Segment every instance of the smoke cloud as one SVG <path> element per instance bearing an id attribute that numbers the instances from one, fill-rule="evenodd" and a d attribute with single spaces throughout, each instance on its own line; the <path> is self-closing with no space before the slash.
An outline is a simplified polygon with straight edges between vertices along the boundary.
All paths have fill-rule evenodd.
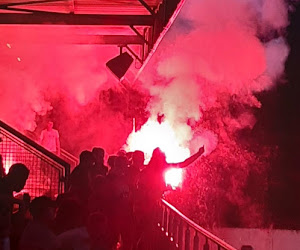
<path id="1" fill-rule="evenodd" d="M 78 28 L 56 27 L 45 26 L 41 29 L 36 27 L 18 27 L 0 26 L 2 38 L 0 46 L 0 118 L 20 131 L 29 130 L 39 134 L 46 118 L 54 120 L 55 126 L 60 131 L 62 146 L 76 155 L 82 150 L 90 149 L 94 146 L 102 146 L 110 153 L 116 152 L 125 142 L 132 129 L 132 118 L 156 120 L 158 114 L 163 114 L 165 119 L 181 140 L 180 144 L 190 148 L 191 154 L 204 144 L 208 157 L 201 162 L 202 166 L 186 171 L 191 180 L 185 188 L 184 204 L 194 204 L 186 211 L 194 218 L 206 218 L 213 215 L 215 196 L 220 208 L 227 202 L 240 208 L 246 216 L 241 216 L 247 225 L 258 226 L 263 217 L 260 211 L 263 200 L 263 192 L 259 191 L 255 203 L 251 197 L 251 193 L 246 194 L 243 190 L 250 190 L 248 178 L 251 174 L 257 177 L 263 175 L 269 164 L 268 156 L 270 150 L 255 144 L 255 148 L 242 143 L 241 131 L 250 131 L 255 127 L 256 120 L 253 110 L 259 109 L 262 105 L 255 95 L 260 92 L 270 90 L 282 79 L 285 61 L 290 51 L 285 39 L 285 29 L 288 24 L 288 4 L 283 0 L 186 0 L 179 14 L 152 55 L 135 84 L 123 88 L 105 67 L 105 63 L 119 52 L 117 47 L 88 45 L 67 45 L 74 35 L 83 31 Z M 208 207 L 206 213 L 198 214 L 201 210 L 199 200 Z M 87 27 L 91 35 L 96 32 L 93 28 Z M 263 189 L 265 184 L 262 178 L 259 186 Z M 248 220 L 255 217 L 255 221 Z"/>
<path id="2" fill-rule="evenodd" d="M 284 66 L 289 50 L 284 38 L 278 34 L 288 25 L 287 13 L 287 7 L 284 1 L 249 1 L 231 0 L 227 1 L 207 0 L 196 1 L 190 0 L 185 2 L 179 15 L 156 50 L 140 77 L 145 86 L 155 98 L 150 105 L 150 110 L 153 114 L 163 112 L 168 120 L 178 125 L 187 124 L 190 120 L 201 121 L 202 113 L 212 109 L 227 106 L 231 96 L 237 101 L 251 107 L 261 107 L 260 103 L 254 94 L 272 88 L 283 74 Z M 231 126 L 240 129 L 254 126 L 255 118 L 245 109 L 245 114 L 241 114 L 237 117 L 231 119 Z M 148 84 L 152 82 L 156 84 Z"/>
<path id="3" fill-rule="evenodd" d="M 110 89 L 114 89 L 118 97 L 126 94 L 115 77 L 107 70 L 105 63 L 120 52 L 117 46 L 82 45 L 70 44 L 70 41 L 77 40 L 79 34 L 98 34 L 98 30 L 93 27 L 84 28 L 61 26 L 0 26 L 0 32 L 2 36 L 0 47 L 1 56 L 0 61 L 0 82 L 1 86 L 0 95 L 0 119 L 22 132 L 27 130 L 35 132 L 37 138 L 49 118 L 54 121 L 54 127 L 59 129 L 61 137 L 62 147 L 77 155 L 80 151 L 97 145 L 109 148 L 114 151 L 120 148 L 124 143 L 129 132 L 127 128 L 131 126 L 119 111 L 111 107 L 112 96 L 105 92 Z M 126 113 L 126 101 L 121 100 L 119 106 L 124 105 L 123 109 Z M 107 98 L 101 97 L 103 91 Z M 115 140 L 107 139 L 114 136 Z"/>
<path id="4" fill-rule="evenodd" d="M 272 156 L 272 149 L 254 142 L 249 138 L 246 142 L 242 139 L 243 131 L 250 131 L 255 127 L 256 119 L 253 111 L 263 105 L 256 97 L 257 93 L 272 89 L 284 76 L 284 68 L 289 49 L 284 37 L 285 29 L 288 24 L 288 5 L 282 0 L 187 0 L 173 24 L 167 32 L 146 66 L 139 78 L 145 88 L 148 89 L 153 98 L 148 107 L 153 117 L 160 113 L 165 114 L 165 119 L 172 123 L 173 128 L 183 128 L 191 134 L 185 135 L 191 151 L 195 151 L 204 144 L 209 157 L 196 169 L 191 168 L 187 170 L 189 180 L 181 197 L 176 197 L 183 202 L 176 204 L 194 219 L 204 218 L 203 225 L 212 219 L 220 218 L 220 211 L 240 211 L 238 215 L 227 214 L 224 218 L 239 217 L 240 223 L 231 226 L 261 226 L 266 218 L 263 215 L 264 194 L 266 182 L 266 171 L 270 165 L 268 158 Z M 257 176 L 261 185 L 257 187 L 249 187 L 250 175 Z M 256 195 L 249 194 L 251 189 L 256 190 Z M 214 210 L 215 204 L 219 204 L 218 210 Z M 248 217 L 257 219 L 250 221 Z M 203 207 L 205 203 L 207 211 Z"/>
<path id="5" fill-rule="evenodd" d="M 284 37 L 280 36 L 288 23 L 287 4 L 282 0 L 231 0 L 227 1 L 207 0 L 186 0 L 178 16 L 142 73 L 140 79 L 152 97 L 147 109 L 153 117 L 162 112 L 174 128 L 185 129 L 186 142 L 191 142 L 199 131 L 190 125 L 201 120 L 204 112 L 227 105 L 230 96 L 249 106 L 260 107 L 260 103 L 253 94 L 260 91 L 270 89 L 281 76 L 284 69 L 284 63 L 289 51 Z M 107 135 L 116 135 L 117 132 L 110 133 L 110 128 L 114 131 L 123 126 L 127 127 L 126 133 L 130 131 L 130 122 L 127 118 L 114 119 L 110 117 L 119 117 L 122 112 L 111 109 L 110 103 L 98 97 L 101 92 L 113 88 L 120 93 L 120 86 L 105 67 L 105 62 L 117 54 L 118 48 L 110 46 L 76 45 L 66 45 L 66 41 L 71 41 L 73 36 L 82 33 L 82 29 L 74 28 L 43 26 L 43 29 L 32 26 L 18 27 L 1 26 L 2 41 L 1 46 L 0 80 L 1 84 L 0 96 L 1 100 L 0 114 L 2 119 L 21 131 L 40 129 L 35 121 L 41 121 L 41 117 L 50 117 L 55 120 L 57 126 L 62 128 L 61 135 L 68 141 L 67 145 L 80 144 L 86 141 L 83 136 L 87 129 L 94 134 L 104 134 L 98 131 L 108 130 Z M 246 114 L 240 114 L 231 125 L 239 129 L 249 126 L 253 127 L 253 117 L 249 120 L 249 112 L 245 110 Z M 116 147 L 110 146 L 116 142 L 105 142 L 104 146 L 112 148 L 120 147 L 126 138 L 125 131 Z M 70 137 L 76 130 L 78 135 L 74 143 Z M 102 144 L 101 138 L 89 143 Z M 93 34 L 97 31 L 89 26 L 89 33 Z M 216 131 L 210 130 L 214 138 L 218 138 Z M 77 146 L 76 153 L 85 147 Z M 210 129 L 203 127 L 199 130 L 206 131 Z M 86 111 L 91 107 L 94 113 Z"/>

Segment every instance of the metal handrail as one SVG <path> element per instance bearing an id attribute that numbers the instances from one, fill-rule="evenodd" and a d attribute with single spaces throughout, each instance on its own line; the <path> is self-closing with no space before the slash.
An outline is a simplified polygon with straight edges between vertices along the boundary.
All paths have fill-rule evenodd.
<path id="1" fill-rule="evenodd" d="M 73 155 L 67 151 L 63 149 L 61 149 L 61 154 L 62 154 L 67 157 L 71 159 L 69 160 L 71 160 L 77 163 L 78 165 L 79 161 L 78 158 Z"/>
<path id="2" fill-rule="evenodd" d="M 60 157 L 64 160 L 70 164 L 70 171 L 72 171 L 79 163 L 79 159 L 67 151 L 61 148 L 60 153 Z"/>
<path id="3" fill-rule="evenodd" d="M 170 239 L 178 249 L 183 249 L 188 250 L 190 249 L 197 250 L 200 248 L 200 244 L 199 235 L 203 235 L 205 239 L 205 243 L 202 248 L 206 250 L 210 249 L 209 243 L 216 245 L 218 249 L 233 250 L 237 250 L 227 243 L 194 222 L 177 209 L 172 205 L 163 199 L 161 199 L 161 209 L 158 219 L 159 222 L 158 225 L 161 229 Z M 191 228 L 194 232 L 193 233 L 194 238 L 191 240 L 192 233 Z M 183 231 L 185 227 L 185 232 Z"/>

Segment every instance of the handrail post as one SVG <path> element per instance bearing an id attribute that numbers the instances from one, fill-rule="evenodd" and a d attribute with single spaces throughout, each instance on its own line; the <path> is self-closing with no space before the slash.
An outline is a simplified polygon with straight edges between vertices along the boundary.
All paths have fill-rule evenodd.
<path id="1" fill-rule="evenodd" d="M 164 221 L 163 226 L 164 224 L 163 228 L 164 230 L 163 231 L 167 232 L 168 226 L 168 209 L 169 208 L 165 207 L 164 214 Z"/>
<path id="2" fill-rule="evenodd" d="M 179 250 L 182 250 L 183 248 L 183 222 L 181 219 L 180 221 L 178 235 L 178 246 Z"/>
<path id="3" fill-rule="evenodd" d="M 178 229 L 177 231 L 178 222 L 176 214 L 174 214 L 173 219 L 172 235 L 173 241 L 175 245 L 176 245 L 176 244 L 178 241 L 178 235 L 177 237 Z"/>
<path id="4" fill-rule="evenodd" d="M 185 250 L 190 250 L 190 230 L 188 224 L 185 232 Z"/>
<path id="5" fill-rule="evenodd" d="M 203 246 L 203 250 L 209 250 L 208 238 L 206 236 L 206 241 L 204 245 Z"/>
<path id="6" fill-rule="evenodd" d="M 163 207 L 161 203 L 160 202 L 157 206 L 155 217 L 156 217 L 157 225 L 155 225 L 161 228 L 162 227 L 163 217 Z"/>
<path id="7" fill-rule="evenodd" d="M 160 212 L 162 212 L 161 217 L 161 231 L 165 230 L 164 229 L 164 225 L 165 219 L 164 220 L 165 214 L 165 212 L 166 208 L 164 207 L 162 207 L 162 211 Z"/>
<path id="8" fill-rule="evenodd" d="M 172 233 L 173 219 L 173 215 L 172 211 L 169 211 L 168 229 L 167 232 L 168 233 L 167 236 L 171 238 L 172 237 Z"/>
<path id="9" fill-rule="evenodd" d="M 193 250 L 199 250 L 199 238 L 197 230 L 195 233 L 193 244 Z"/>

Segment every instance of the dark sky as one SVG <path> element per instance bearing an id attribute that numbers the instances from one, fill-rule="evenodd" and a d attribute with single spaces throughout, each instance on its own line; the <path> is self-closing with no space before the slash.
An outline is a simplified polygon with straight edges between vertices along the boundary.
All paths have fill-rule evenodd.
<path id="1" fill-rule="evenodd" d="M 263 108 L 259 112 L 259 117 L 258 126 L 263 128 L 264 132 L 264 142 L 274 146 L 278 145 L 278 150 L 279 154 L 272 164 L 272 168 L 270 174 L 269 204 L 273 214 L 273 219 L 276 227 L 291 228 L 295 228 L 300 229 L 300 66 L 300 7 L 298 3 L 296 11 L 290 14 L 290 24 L 287 30 L 287 37 L 290 48 L 290 53 L 286 63 L 285 76 L 285 81 L 281 82 L 271 91 L 262 94 L 260 98 L 263 104 Z"/>

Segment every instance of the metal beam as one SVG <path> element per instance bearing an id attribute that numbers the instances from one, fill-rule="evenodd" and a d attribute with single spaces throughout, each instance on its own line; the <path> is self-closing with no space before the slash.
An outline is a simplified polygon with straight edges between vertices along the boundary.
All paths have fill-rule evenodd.
<path id="1" fill-rule="evenodd" d="M 20 43 L 25 44 L 67 44 L 90 45 L 88 44 L 95 45 L 143 45 L 144 40 L 138 36 L 134 35 L 77 35 L 71 34 L 70 37 L 67 33 L 65 36 L 59 36 L 61 35 L 56 36 L 52 34 L 51 35 L 43 33 L 39 36 L 31 36 L 23 37 L 17 40 L 11 41 L 11 43 L 16 44 Z"/>
<path id="2" fill-rule="evenodd" d="M 124 25 L 147 26 L 152 26 L 154 23 L 154 18 L 150 15 L 113 15 L 79 14 L 72 14 L 50 13 L 34 13 L 30 14 L 10 13 L 0 13 L 0 24 L 15 24 L 22 25 L 37 24 L 60 25 L 65 25 L 63 24 L 72 25 L 118 25 L 122 26 Z"/>
<path id="3" fill-rule="evenodd" d="M 47 0 L 45 1 L 35 1 L 19 2 L 15 2 L 3 4 L 0 4 L 0 9 L 4 9 L 8 7 L 23 5 L 38 4 L 49 3 L 56 2 L 60 2 L 64 0 Z"/>
<path id="4" fill-rule="evenodd" d="M 130 52 L 132 56 L 134 56 L 136 60 L 137 60 L 142 64 L 143 64 L 144 58 L 139 58 L 139 57 L 129 46 L 125 45 L 124 47 Z"/>
<path id="5" fill-rule="evenodd" d="M 140 3 L 148 10 L 150 14 L 154 16 L 155 14 L 155 13 L 147 3 L 143 0 L 139 0 Z"/>
<path id="6" fill-rule="evenodd" d="M 109 45 L 107 44 L 113 45 L 132 44 L 141 45 L 145 42 L 139 36 L 133 35 L 88 35 L 86 36 L 79 36 L 74 40 L 70 40 L 71 43 L 82 44 L 90 44 Z"/>
<path id="7" fill-rule="evenodd" d="M 142 39 L 143 39 L 144 43 L 149 44 L 149 43 L 145 38 L 144 36 L 140 34 L 138 30 L 132 25 L 130 25 L 130 27 L 137 35 L 138 36 Z"/>

